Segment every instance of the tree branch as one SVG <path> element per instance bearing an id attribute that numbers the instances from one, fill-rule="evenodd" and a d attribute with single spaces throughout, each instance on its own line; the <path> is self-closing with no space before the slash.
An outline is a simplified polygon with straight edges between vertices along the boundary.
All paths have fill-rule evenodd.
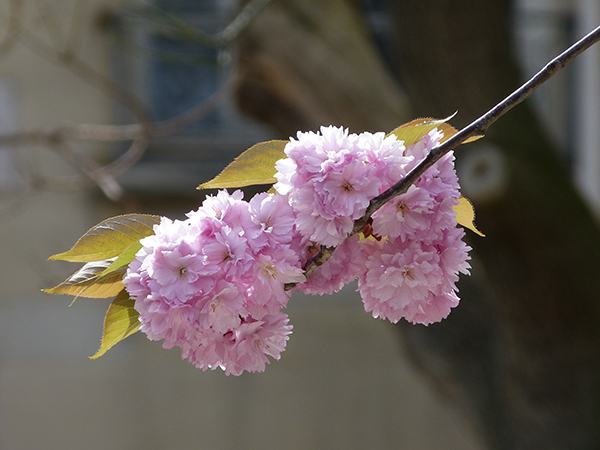
<path id="1" fill-rule="evenodd" d="M 155 7 L 151 9 L 159 16 L 159 20 L 154 24 L 158 32 L 171 37 L 183 38 L 187 41 L 196 43 L 200 45 L 214 47 L 225 47 L 231 45 L 249 26 L 260 12 L 273 1 L 271 0 L 250 0 L 242 9 L 236 17 L 222 30 L 214 34 L 210 34 L 197 29 L 188 22 L 176 16 L 164 12 Z M 134 18 L 139 18 L 141 15 L 138 9 L 135 14 Z"/>
<path id="2" fill-rule="evenodd" d="M 121 187 L 115 179 L 112 173 L 106 171 L 93 160 L 73 150 L 66 141 L 57 141 L 50 146 L 53 150 L 67 161 L 71 162 L 74 167 L 85 174 L 85 177 L 99 187 L 109 199 L 116 201 L 122 197 L 123 191 Z M 45 179 L 45 185 L 50 187 L 54 184 L 62 185 L 63 189 L 68 184 L 79 186 L 81 183 L 81 177 L 75 177 L 68 180 L 57 180 Z"/>
<path id="3" fill-rule="evenodd" d="M 112 142 L 131 141 L 143 138 L 143 129 L 140 123 L 120 125 L 81 124 L 62 126 L 52 129 L 33 129 L 0 135 L 0 145 L 45 144 L 51 143 L 57 140 L 75 140 Z M 151 137 L 167 137 L 182 131 L 207 115 L 220 105 L 232 92 L 237 82 L 237 77 L 233 75 L 212 95 L 201 103 L 175 117 L 159 122 L 153 122 L 149 132 Z"/>
<path id="4" fill-rule="evenodd" d="M 223 31 L 214 36 L 213 41 L 214 39 L 213 45 L 220 46 L 230 44 L 236 40 L 248 27 L 252 23 L 254 19 L 272 0 L 252 0 L 247 3 L 237 16 L 227 26 Z"/>
<path id="5" fill-rule="evenodd" d="M 91 181 L 98 185 L 108 198 L 115 200 L 121 196 L 122 191 L 115 180 L 116 176 L 125 171 L 135 163 L 144 153 L 151 137 L 163 137 L 172 135 L 184 130 L 208 114 L 221 104 L 234 88 L 237 81 L 237 74 L 232 74 L 220 89 L 205 101 L 185 112 L 171 119 L 160 122 L 153 122 L 150 111 L 141 99 L 89 65 L 76 54 L 74 49 L 76 44 L 66 40 L 57 22 L 53 11 L 49 5 L 44 10 L 38 5 L 40 19 L 51 36 L 51 43 L 47 44 L 28 31 L 20 28 L 20 19 L 18 29 L 8 35 L 16 37 L 17 30 L 33 50 L 56 63 L 61 64 L 88 83 L 109 95 L 125 105 L 138 119 L 139 123 L 128 125 L 101 125 L 81 124 L 70 126 L 62 126 L 51 129 L 32 130 L 0 135 L 0 145 L 44 144 L 52 149 L 81 172 L 82 176 L 51 179 L 37 176 L 32 178 L 26 190 L 30 192 L 40 188 L 71 189 L 89 185 Z M 132 141 L 128 150 L 117 159 L 103 166 L 98 165 L 92 158 L 77 154 L 66 144 L 68 140 L 114 141 Z M 13 0 L 14 4 L 10 18 L 18 16 L 20 0 Z M 75 37 L 77 31 L 71 31 Z"/>
<path id="6" fill-rule="evenodd" d="M 365 225 L 375 212 L 391 199 L 406 192 L 420 177 L 442 157 L 472 137 L 484 135 L 488 128 L 497 120 L 515 106 L 525 100 L 538 88 L 578 56 L 594 44 L 600 41 L 600 25 L 551 61 L 527 82 L 483 115 L 443 143 L 433 148 L 426 157 L 405 176 L 390 188 L 378 196 L 372 199 L 364 215 L 355 221 L 353 229 L 349 235 L 353 235 L 364 230 Z M 304 267 L 305 274 L 308 278 L 316 268 L 324 263 L 331 255 L 336 247 L 323 247 L 318 254 L 309 260 Z M 292 289 L 296 284 L 291 283 L 286 285 L 286 290 Z"/>

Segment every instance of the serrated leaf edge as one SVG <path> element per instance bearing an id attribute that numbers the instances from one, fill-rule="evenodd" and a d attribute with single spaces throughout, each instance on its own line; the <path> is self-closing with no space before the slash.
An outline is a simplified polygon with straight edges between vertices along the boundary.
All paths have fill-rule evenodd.
<path id="1" fill-rule="evenodd" d="M 74 297 L 71 306 L 79 297 L 90 298 L 106 298 L 113 297 L 114 293 L 104 296 L 99 296 L 97 295 L 86 297 L 85 292 L 94 285 L 110 276 L 115 276 L 115 272 L 120 269 L 114 270 L 107 274 L 100 276 L 102 272 L 99 272 L 88 277 L 79 282 L 68 284 L 75 277 L 83 271 L 88 266 L 90 266 L 104 262 L 108 262 L 111 260 L 106 260 L 104 261 L 96 261 L 87 263 L 61 283 L 54 287 L 47 289 L 43 289 L 43 292 L 55 295 L 73 295 Z M 91 283 L 83 288 L 82 291 L 75 295 L 71 293 L 56 291 L 61 288 L 66 289 L 72 287 L 76 287 L 87 282 Z M 120 279 L 116 279 L 111 283 L 115 283 L 122 280 L 126 270 L 123 269 Z M 126 287 L 123 283 L 121 290 Z"/>
<path id="2" fill-rule="evenodd" d="M 109 218 L 92 227 L 83 235 L 78 240 L 68 251 L 50 256 L 47 260 L 61 260 L 73 262 L 82 262 L 86 263 L 105 260 L 110 258 L 119 256 L 129 245 L 146 237 L 153 233 L 153 225 L 160 223 L 160 216 L 145 214 L 127 214 L 125 215 L 120 215 Z M 112 228 L 107 225 L 111 222 L 121 218 L 127 218 L 146 227 L 151 232 L 147 234 L 142 233 L 126 223 L 119 223 L 119 225 L 132 231 L 132 236 L 120 231 L 120 234 L 129 238 L 127 242 L 118 241 L 114 236 L 108 236 L 99 232 L 99 230 Z M 76 255 L 71 254 L 80 246 L 84 246 L 86 241 L 94 236 L 102 236 L 122 244 L 116 248 L 111 250 L 98 251 Z M 134 217 L 142 217 L 155 219 L 155 223 L 149 226 L 141 221 L 133 220 Z"/>
<path id="3" fill-rule="evenodd" d="M 88 358 L 94 360 L 105 354 L 110 349 L 115 345 L 138 331 L 140 327 L 140 323 L 139 320 L 130 325 L 126 330 L 117 332 L 117 337 L 111 338 L 110 342 L 106 342 L 109 332 L 110 334 L 109 326 L 119 321 L 126 320 L 131 321 L 135 316 L 135 318 L 139 317 L 139 313 L 133 308 L 134 301 L 125 290 L 115 297 L 114 301 L 110 304 L 104 319 L 103 329 L 100 346 L 96 353 Z M 125 319 L 121 319 L 108 323 L 111 308 L 120 306 L 128 301 L 132 303 L 131 307 L 125 307 L 129 312 L 133 311 L 134 313 Z"/>
<path id="4" fill-rule="evenodd" d="M 279 146 L 283 145 L 283 148 L 290 141 L 282 140 L 271 140 L 255 144 L 237 157 L 229 164 L 215 177 L 209 181 L 201 184 L 197 187 L 198 190 L 209 189 L 234 188 L 239 188 L 253 185 L 264 184 L 270 184 L 277 181 L 274 176 L 275 172 L 275 163 L 280 159 L 286 158 L 283 149 L 276 148 L 269 148 L 266 150 L 282 156 L 276 159 L 260 151 L 262 147 L 275 142 Z M 274 163 L 272 165 L 259 161 L 252 161 L 265 167 L 269 172 L 273 172 L 273 176 L 232 181 L 219 181 L 219 178 L 225 177 L 228 172 L 244 172 L 237 167 L 248 167 L 260 173 L 261 171 L 245 163 L 249 155 L 256 155 L 254 154 L 266 157 Z"/>

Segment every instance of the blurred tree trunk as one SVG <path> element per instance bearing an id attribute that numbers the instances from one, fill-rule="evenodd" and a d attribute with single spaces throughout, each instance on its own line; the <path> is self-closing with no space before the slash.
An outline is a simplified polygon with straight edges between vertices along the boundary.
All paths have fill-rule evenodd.
<path id="1" fill-rule="evenodd" d="M 318 130 L 320 126 L 334 125 L 348 127 L 353 132 L 377 129 L 391 129 L 409 120 L 411 113 L 406 97 L 386 68 L 371 40 L 362 17 L 351 1 L 289 0 L 276 0 L 257 17 L 248 32 L 244 34 L 239 50 L 241 83 L 238 93 L 238 101 L 242 110 L 272 125 L 286 138 L 298 131 Z"/>
<path id="2" fill-rule="evenodd" d="M 458 166 L 472 182 L 471 192 L 478 214 L 478 225 L 488 237 L 472 238 L 474 275 L 461 280 L 461 304 L 445 322 L 428 327 L 400 325 L 415 360 L 437 386 L 462 407 L 491 449 L 583 449 L 600 448 L 600 233 L 593 218 L 575 190 L 552 144 L 526 101 L 494 125 L 485 139 L 458 151 Z M 316 129 L 318 125 L 342 124 L 354 131 L 390 130 L 408 119 L 407 115 L 442 117 L 460 111 L 453 123 L 461 126 L 476 118 L 516 88 L 522 81 L 511 51 L 509 5 L 507 0 L 430 0 L 391 2 L 403 84 L 411 102 L 410 111 L 402 94 L 374 54 L 352 1 L 278 0 L 261 15 L 244 38 L 240 50 L 243 78 L 238 97 L 244 110 L 274 125 L 284 135 L 293 135 L 296 130 Z"/>

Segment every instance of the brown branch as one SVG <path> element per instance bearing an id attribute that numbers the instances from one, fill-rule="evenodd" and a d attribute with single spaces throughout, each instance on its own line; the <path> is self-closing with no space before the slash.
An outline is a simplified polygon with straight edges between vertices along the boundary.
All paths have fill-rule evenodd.
<path id="1" fill-rule="evenodd" d="M 443 143 L 433 148 L 423 160 L 409 172 L 406 176 L 380 195 L 372 199 L 364 215 L 355 221 L 353 229 L 349 235 L 350 236 L 362 231 L 373 214 L 387 202 L 397 196 L 403 194 L 431 167 L 443 156 L 474 136 L 482 136 L 493 123 L 515 106 L 525 100 L 536 90 L 570 62 L 594 44 L 600 41 L 600 26 L 591 32 L 548 63 L 545 67 L 519 88 L 483 115 Z M 307 278 L 319 266 L 323 264 L 331 255 L 336 247 L 323 247 L 319 253 L 305 264 L 304 269 Z M 291 283 L 286 285 L 286 290 L 292 289 L 296 284 Z"/>

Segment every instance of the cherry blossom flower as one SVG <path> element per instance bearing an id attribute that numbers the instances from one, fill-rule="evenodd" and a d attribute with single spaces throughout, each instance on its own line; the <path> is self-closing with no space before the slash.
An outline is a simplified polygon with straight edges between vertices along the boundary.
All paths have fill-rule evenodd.
<path id="1" fill-rule="evenodd" d="M 375 137 L 368 132 L 361 135 L 351 134 L 342 128 L 330 127 L 322 127 L 319 133 L 298 133 L 298 140 L 293 139 L 286 145 L 285 152 L 288 158 L 278 161 L 276 167 L 278 171 L 275 176 L 279 181 L 273 186 L 279 195 L 287 195 L 289 203 L 297 216 L 296 223 L 299 232 L 313 241 L 326 246 L 336 246 L 342 243 L 352 229 L 353 222 L 364 214 L 370 200 L 381 192 L 381 179 L 382 165 L 377 156 L 377 144 L 386 143 L 386 157 L 395 154 L 402 158 L 400 151 L 394 152 L 389 148 L 395 146 L 395 150 L 405 147 L 393 137 L 383 139 L 383 133 Z"/>

